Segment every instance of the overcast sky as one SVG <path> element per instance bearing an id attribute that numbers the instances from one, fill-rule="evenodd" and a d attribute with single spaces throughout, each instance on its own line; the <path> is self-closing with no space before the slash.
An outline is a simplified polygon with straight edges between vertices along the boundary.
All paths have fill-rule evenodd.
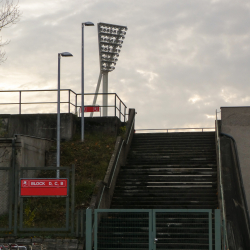
<path id="1" fill-rule="evenodd" d="M 57 89 L 57 56 L 59 52 L 68 51 L 75 56 L 71 58 L 62 58 L 61 65 L 61 88 L 68 88 L 80 93 L 81 89 L 81 23 L 87 21 L 108 23 L 127 26 L 128 30 L 115 70 L 109 74 L 109 92 L 116 92 L 129 108 L 135 108 L 137 112 L 136 123 L 137 128 L 214 127 L 215 110 L 223 106 L 248 106 L 250 101 L 250 25 L 250 2 L 246 0 L 96 0 L 20 0 L 20 8 L 23 14 L 19 23 L 1 32 L 3 40 L 12 40 L 5 48 L 8 60 L 0 66 L 0 90 L 30 89 Z M 93 27 L 85 27 L 85 93 L 94 93 L 99 74 L 99 59 L 97 26 Z M 5 94 L 0 96 L 0 100 L 18 102 L 18 95 L 9 96 Z M 42 95 L 25 96 L 23 101 L 38 101 Z M 12 109 L 6 106 L 0 106 L 2 113 L 17 112 L 17 107 Z M 42 112 L 36 107 L 36 112 Z M 92 103 L 88 101 L 87 105 Z"/>

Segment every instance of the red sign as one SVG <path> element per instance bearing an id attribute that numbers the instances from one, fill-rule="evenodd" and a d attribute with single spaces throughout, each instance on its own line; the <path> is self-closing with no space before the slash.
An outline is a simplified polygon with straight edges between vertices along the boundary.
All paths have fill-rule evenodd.
<path id="1" fill-rule="evenodd" d="M 68 180 L 66 179 L 21 179 L 20 188 L 20 196 L 67 196 L 68 192 Z"/>
<path id="2" fill-rule="evenodd" d="M 100 112 L 100 107 L 98 106 L 85 106 L 84 108 L 84 112 Z M 80 108 L 80 114 L 81 112 L 81 106 Z"/>

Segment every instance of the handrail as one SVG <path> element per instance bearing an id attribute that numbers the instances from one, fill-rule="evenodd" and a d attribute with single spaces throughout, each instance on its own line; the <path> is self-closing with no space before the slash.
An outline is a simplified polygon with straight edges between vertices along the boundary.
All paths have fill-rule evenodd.
<path id="1" fill-rule="evenodd" d="M 34 102 L 22 102 L 22 93 L 25 92 L 56 92 L 59 90 L 55 89 L 41 89 L 39 90 L 1 90 L 0 93 L 19 93 L 19 98 L 17 97 L 18 100 L 15 102 L 0 103 L 0 105 L 19 105 L 19 110 L 17 113 L 21 114 L 22 112 L 22 105 L 28 105 L 57 104 L 57 101 L 41 101 L 41 102 L 38 100 Z M 114 114 L 114 116 L 117 116 L 121 121 L 125 122 L 126 120 L 126 111 L 127 107 L 123 101 L 121 99 L 116 93 L 84 93 L 85 97 L 86 96 L 96 95 L 94 96 L 102 95 L 100 96 L 107 95 L 113 95 L 114 97 L 114 104 L 112 105 L 104 106 L 100 106 L 100 108 L 105 107 L 110 108 Z M 77 97 L 82 94 L 81 93 L 77 93 L 74 91 L 70 89 L 60 89 L 60 92 L 68 92 L 68 100 L 66 101 L 60 101 L 61 104 L 68 104 L 68 113 L 72 112 L 71 111 L 70 108 L 72 104 L 74 111 L 75 114 L 77 114 L 77 108 L 81 107 L 82 106 L 77 104 Z M 71 101 L 72 95 L 70 94 L 73 94 L 75 98 L 74 103 Z M 118 102 L 118 107 L 117 105 Z M 101 111 L 100 114 L 101 116 Z"/>
<path id="2" fill-rule="evenodd" d="M 225 246 L 227 250 L 228 248 L 229 250 L 228 245 L 227 231 L 226 224 L 225 205 L 224 196 L 224 191 L 222 181 L 222 172 L 221 155 L 220 140 L 219 133 L 219 129 L 217 117 L 217 109 L 216 111 L 216 140 L 218 156 L 218 160 L 219 176 L 220 193 L 221 197 L 222 209 L 222 213 L 223 231 L 223 250 Z"/>
<path id="3" fill-rule="evenodd" d="M 143 131 L 147 130 L 154 131 L 167 131 L 167 134 L 169 130 L 195 130 L 193 129 L 198 130 L 202 130 L 200 131 L 204 132 L 204 130 L 211 130 L 211 129 L 215 130 L 215 128 L 213 127 L 210 127 L 206 128 L 176 128 L 160 129 L 136 129 L 136 131 Z"/>
<path id="4" fill-rule="evenodd" d="M 131 119 L 128 121 L 128 125 L 127 130 L 128 128 L 127 132 L 128 131 L 125 136 L 125 143 L 128 144 L 131 134 L 132 130 L 134 127 L 135 117 L 136 113 L 134 109 L 134 111 L 131 110 L 132 113 L 133 111 Z"/>
<path id="5" fill-rule="evenodd" d="M 111 187 L 111 183 L 112 183 L 115 172 L 117 165 L 117 164 L 119 160 L 120 154 L 123 147 L 124 141 L 125 140 L 121 140 L 120 146 L 118 151 L 118 155 L 117 153 L 115 160 L 115 164 L 112 169 L 111 171 L 112 171 L 111 175 L 110 175 L 107 183 L 107 187 L 109 188 Z"/>
<path id="6" fill-rule="evenodd" d="M 132 138 L 131 140 L 132 129 L 134 128 L 135 116 L 136 113 L 134 109 L 129 110 L 129 117 L 127 123 L 127 131 L 125 135 L 125 139 L 121 139 L 123 138 L 121 136 L 117 137 L 114 153 L 112 154 L 111 158 L 106 175 L 103 182 L 102 183 L 101 192 L 99 188 L 100 196 L 99 197 L 98 204 L 95 206 L 98 208 L 100 207 L 103 197 L 105 189 L 111 190 L 112 188 L 114 178 L 117 171 L 117 168 L 119 168 L 119 164 L 123 164 L 125 159 L 126 159 L 129 148 L 131 143 Z M 109 195 L 114 195 L 110 193 Z"/>

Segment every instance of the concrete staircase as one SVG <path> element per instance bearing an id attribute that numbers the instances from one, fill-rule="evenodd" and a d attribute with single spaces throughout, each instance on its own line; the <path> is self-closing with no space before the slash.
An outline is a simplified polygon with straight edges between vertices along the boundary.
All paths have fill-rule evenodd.
<path id="1" fill-rule="evenodd" d="M 145 250 L 151 248 L 149 241 L 150 237 L 157 239 L 155 249 L 184 250 L 194 250 L 209 249 L 209 233 L 208 214 L 195 212 L 191 213 L 183 212 L 174 212 L 178 209 L 216 209 L 218 205 L 217 192 L 217 175 L 215 141 L 215 132 L 210 132 L 194 133 L 191 132 L 187 133 L 173 133 L 135 134 L 127 160 L 127 164 L 120 169 L 111 206 L 112 209 L 173 209 L 173 211 L 168 213 L 161 211 L 156 212 L 153 224 L 156 234 L 150 235 L 151 228 L 147 212 L 139 211 L 131 213 L 113 212 L 103 214 L 98 228 L 98 249 L 106 250 L 115 249 L 140 249 Z M 214 234 L 214 224 L 212 233 Z"/>
<path id="2" fill-rule="evenodd" d="M 191 132 L 187 133 L 179 133 L 135 134 L 127 161 L 127 164 L 121 168 L 117 181 L 114 196 L 113 196 L 111 208 L 116 208 L 171 209 L 213 209 L 217 208 L 217 173 L 215 143 L 215 136 L 214 132 Z"/>

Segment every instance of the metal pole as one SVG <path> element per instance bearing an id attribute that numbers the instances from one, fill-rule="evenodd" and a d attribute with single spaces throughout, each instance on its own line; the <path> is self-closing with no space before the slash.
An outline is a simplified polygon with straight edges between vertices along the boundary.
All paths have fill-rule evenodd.
<path id="1" fill-rule="evenodd" d="M 81 70 L 81 83 L 82 81 L 81 90 L 81 141 L 84 142 L 84 23 L 82 23 L 82 53 Z"/>
<path id="2" fill-rule="evenodd" d="M 21 114 L 21 91 L 19 91 L 19 114 Z"/>
<path id="3" fill-rule="evenodd" d="M 60 61 L 61 55 L 62 54 L 58 53 L 58 83 L 57 100 L 57 166 L 59 169 L 60 165 Z M 60 178 L 60 172 L 58 169 L 55 177 Z"/>
<path id="4" fill-rule="evenodd" d="M 104 72 L 106 73 L 103 73 L 103 116 L 108 116 L 108 106 L 107 108 L 108 104 L 108 72 Z"/>

